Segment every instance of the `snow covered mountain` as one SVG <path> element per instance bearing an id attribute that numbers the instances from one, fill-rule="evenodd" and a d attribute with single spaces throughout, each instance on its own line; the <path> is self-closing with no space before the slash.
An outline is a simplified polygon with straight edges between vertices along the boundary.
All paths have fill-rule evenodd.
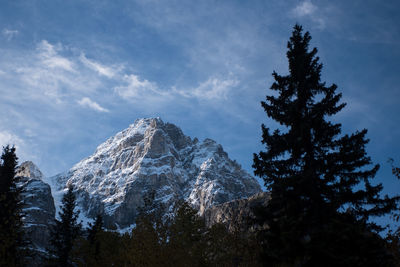
<path id="1" fill-rule="evenodd" d="M 73 168 L 66 172 L 49 178 L 57 206 L 59 206 L 60 197 L 68 185 L 73 185 L 78 197 L 78 204 L 84 216 L 91 219 L 100 213 L 104 216 L 106 226 L 121 229 L 126 228 L 134 224 L 136 216 L 144 204 L 143 198 L 150 193 L 154 193 L 154 205 L 163 208 L 164 215 L 171 212 L 177 200 L 185 200 L 189 202 L 203 214 L 206 209 L 214 205 L 237 199 L 245 198 L 261 191 L 258 182 L 235 162 L 231 160 L 221 146 L 211 139 L 206 139 L 201 142 L 184 135 L 178 127 L 169 123 L 165 123 L 159 118 L 138 119 L 126 129 L 118 133 L 99 146 L 94 154 L 76 164 Z"/>

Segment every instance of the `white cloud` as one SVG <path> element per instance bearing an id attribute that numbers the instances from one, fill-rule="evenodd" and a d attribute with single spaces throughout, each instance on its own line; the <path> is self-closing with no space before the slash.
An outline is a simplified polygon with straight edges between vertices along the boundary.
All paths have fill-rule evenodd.
<path id="1" fill-rule="evenodd" d="M 302 2 L 294 8 L 293 12 L 296 16 L 301 17 L 311 15 L 317 10 L 317 7 L 308 0 L 306 0 Z"/>
<path id="2" fill-rule="evenodd" d="M 319 29 L 324 29 L 326 24 L 325 20 L 320 13 L 320 9 L 309 0 L 305 0 L 305 1 L 299 3 L 291 12 L 294 17 L 299 18 L 308 18 L 313 22 L 316 24 Z"/>
<path id="3" fill-rule="evenodd" d="M 125 72 L 123 64 L 117 63 L 107 65 L 93 59 L 87 58 L 84 52 L 66 47 L 61 44 L 52 44 L 44 40 L 39 43 L 34 51 L 23 56 L 15 55 L 12 61 L 14 73 L 10 72 L 10 79 L 15 80 L 17 86 L 14 90 L 12 95 L 8 94 L 9 98 L 19 99 L 21 95 L 27 100 L 34 103 L 46 104 L 58 109 L 63 105 L 68 105 L 76 102 L 80 105 L 99 112 L 108 112 L 110 111 L 86 96 L 95 94 L 110 98 L 113 92 L 123 99 L 130 101 L 140 101 L 147 104 L 162 103 L 168 103 L 172 101 L 177 101 L 181 98 L 194 98 L 202 100 L 227 100 L 232 89 L 239 84 L 238 80 L 231 74 L 227 77 L 210 76 L 194 88 L 178 90 L 174 87 L 166 87 L 160 88 L 156 82 L 145 79 L 134 73 Z M 5 92 L 6 88 L 0 88 Z"/>
<path id="4" fill-rule="evenodd" d="M 97 103 L 84 96 L 91 94 L 100 93 L 99 95 L 110 98 L 115 91 L 121 98 L 129 100 L 139 99 L 153 103 L 155 101 L 164 101 L 171 93 L 169 90 L 163 91 L 159 89 L 156 83 L 142 78 L 135 74 L 124 71 L 124 65 L 119 62 L 107 65 L 92 59 L 87 58 L 84 52 L 74 48 L 69 48 L 60 44 L 50 44 L 47 40 L 43 40 L 37 44 L 36 49 L 22 55 L 18 54 L 10 54 L 10 57 L 6 59 L 9 65 L 0 64 L 0 75 L 2 75 L 1 69 L 9 69 L 7 74 L 14 87 L 12 91 L 4 87 L 0 87 L 0 93 L 7 93 L 7 97 L 14 101 L 21 101 L 20 96 L 32 103 L 46 104 L 58 109 L 60 109 L 62 104 L 72 104 L 79 98 L 79 104 L 100 112 L 109 112 L 106 108 L 102 107 Z"/>
<path id="5" fill-rule="evenodd" d="M 19 32 L 20 31 L 16 30 L 3 29 L 3 32 L 2 30 L 3 35 L 8 41 L 12 40 L 15 36 L 19 34 Z"/>
<path id="6" fill-rule="evenodd" d="M 134 74 L 127 74 L 123 76 L 123 81 L 125 82 L 126 86 L 118 86 L 113 89 L 117 92 L 122 98 L 127 99 L 141 98 L 145 96 L 152 95 L 162 95 L 163 93 L 159 91 L 156 83 L 149 81 L 145 79 L 140 79 L 140 77 Z"/>
<path id="7" fill-rule="evenodd" d="M 127 100 L 154 100 L 152 101 L 161 100 L 168 101 L 174 98 L 180 97 L 189 98 L 194 98 L 206 100 L 226 100 L 232 88 L 238 85 L 239 81 L 235 78 L 219 79 L 221 78 L 212 77 L 201 83 L 198 87 L 187 90 L 182 89 L 178 89 L 174 86 L 170 88 L 162 90 L 158 88 L 157 83 L 149 81 L 145 79 L 141 79 L 138 75 L 132 74 L 126 74 L 122 78 L 126 85 L 121 86 L 117 86 L 113 89 L 119 96 Z"/>
<path id="8" fill-rule="evenodd" d="M 215 78 L 211 78 L 204 82 L 198 87 L 193 91 L 193 95 L 199 98 L 212 99 L 226 99 L 228 94 L 229 93 L 231 88 L 237 86 L 239 82 L 235 79 L 220 80 L 220 79 Z"/>
<path id="9" fill-rule="evenodd" d="M 204 99 L 209 100 L 226 100 L 232 88 L 238 85 L 239 81 L 236 79 L 219 79 L 214 77 L 210 77 L 207 81 L 201 83 L 198 87 L 191 90 L 178 90 L 175 88 L 173 88 L 173 92 L 174 92 L 185 97 L 192 98 Z"/>
<path id="10" fill-rule="evenodd" d="M 61 45 L 55 46 L 49 43 L 45 40 L 44 40 L 38 45 L 38 49 L 40 52 L 39 56 L 46 67 L 51 68 L 59 68 L 67 71 L 74 72 L 75 72 L 75 70 L 73 66 L 73 63 L 68 59 L 59 55 L 58 56 L 58 51 L 61 51 L 62 49 Z"/>
<path id="11" fill-rule="evenodd" d="M 7 131 L 0 131 L 0 148 L 1 148 L 7 145 L 14 146 L 16 149 L 16 153 L 18 157 L 23 159 L 24 160 L 28 158 L 34 158 L 29 153 L 25 153 L 26 145 L 24 141 L 18 136 L 14 134 Z"/>
<path id="12" fill-rule="evenodd" d="M 13 66 L 6 69 L 13 69 L 14 73 L 10 72 L 11 78 L 15 80 L 15 85 L 19 86 L 18 90 L 20 90 L 24 96 L 32 101 L 36 100 L 45 101 L 51 104 L 57 104 L 80 97 L 83 91 L 86 94 L 94 91 L 102 86 L 102 81 L 98 75 L 89 72 L 87 67 L 81 63 L 78 56 L 70 53 L 72 50 L 65 47 L 60 44 L 52 44 L 43 39 L 37 46 L 35 50 L 23 55 L 13 55 L 12 62 L 10 58 L 9 60 Z"/>
<path id="13" fill-rule="evenodd" d="M 97 102 L 93 101 L 89 98 L 87 97 L 83 97 L 82 99 L 78 101 L 78 104 L 82 106 L 87 107 L 99 112 L 109 112 L 109 110 L 100 106 Z"/>
<path id="14" fill-rule="evenodd" d="M 16 135 L 13 134 L 6 131 L 0 131 L 0 145 L 2 146 L 11 145 L 11 146 L 15 145 L 16 148 L 20 148 L 24 143 L 24 141 Z"/>
<path id="15" fill-rule="evenodd" d="M 108 77 L 106 78 L 111 78 L 115 76 L 116 74 L 116 72 L 111 68 L 107 66 L 101 64 L 92 60 L 90 60 L 82 53 L 79 58 L 82 63 L 91 69 L 97 72 L 101 75 Z"/>
<path id="16" fill-rule="evenodd" d="M 38 151 L 37 148 L 33 150 L 34 145 L 31 143 L 24 140 L 17 135 L 8 131 L 0 131 L 0 150 L 4 146 L 8 145 L 13 146 L 16 148 L 16 154 L 18 158 L 20 163 L 24 161 L 29 160 L 35 161 L 38 159 L 38 155 L 33 153 L 33 151 Z"/>

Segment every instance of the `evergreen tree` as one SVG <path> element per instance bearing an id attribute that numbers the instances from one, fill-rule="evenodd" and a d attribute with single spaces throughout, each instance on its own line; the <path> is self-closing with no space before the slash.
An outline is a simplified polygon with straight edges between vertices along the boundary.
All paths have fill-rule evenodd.
<path id="1" fill-rule="evenodd" d="M 103 219 L 101 215 L 99 213 L 96 217 L 94 224 L 89 223 L 88 236 L 88 240 L 91 244 L 95 244 L 98 234 L 102 232 L 103 230 Z"/>
<path id="2" fill-rule="evenodd" d="M 129 240 L 127 252 L 127 258 L 129 265 L 136 266 L 167 266 L 167 257 L 165 253 L 166 240 L 164 224 L 150 215 L 141 215 L 136 221 L 136 227 L 132 231 L 131 239 Z"/>
<path id="3" fill-rule="evenodd" d="M 204 221 L 197 215 L 197 211 L 192 208 L 188 203 L 184 202 L 179 207 L 177 211 L 173 222 L 170 227 L 168 247 L 171 255 L 171 261 L 173 266 L 204 266 L 206 263 L 205 253 L 207 244 L 204 242 L 205 240 L 206 229 Z"/>
<path id="4" fill-rule="evenodd" d="M 104 246 L 105 239 L 104 241 L 103 217 L 99 214 L 98 214 L 93 224 L 89 223 L 89 227 L 87 230 L 87 237 L 79 236 L 75 241 L 73 246 L 72 257 L 74 262 L 79 266 L 110 266 L 106 264 L 107 260 L 105 259 Z"/>
<path id="5" fill-rule="evenodd" d="M 168 256 L 164 253 L 166 252 L 167 234 L 167 223 L 162 218 L 162 213 L 163 207 L 156 204 L 154 200 L 155 198 L 155 190 L 150 191 L 145 193 L 143 200 L 143 206 L 138 209 L 139 215 L 136 220 L 136 225 L 132 232 L 131 237 L 127 245 L 127 255 L 124 257 L 127 259 L 128 265 L 139 266 L 168 266 Z"/>
<path id="6" fill-rule="evenodd" d="M 206 235 L 202 238 L 205 240 L 201 243 L 204 245 L 206 264 L 206 266 L 262 266 L 259 260 L 258 254 L 259 248 L 258 244 L 251 233 L 242 230 L 230 232 L 223 223 L 217 223 L 206 229 Z"/>
<path id="7" fill-rule="evenodd" d="M 289 66 L 289 74 L 283 76 L 273 72 L 274 82 L 270 89 L 278 94 L 266 96 L 266 101 L 261 103 L 268 116 L 280 124 L 280 127 L 272 132 L 263 123 L 262 128 L 262 142 L 267 149 L 254 155 L 255 174 L 264 179 L 266 187 L 271 191 L 271 200 L 263 215 L 271 228 L 263 233 L 266 262 L 293 265 L 323 265 L 327 263 L 345 265 L 360 258 L 362 253 L 376 255 L 372 244 L 379 243 L 379 236 L 369 231 L 378 231 L 383 228 L 368 220 L 373 216 L 381 216 L 391 211 L 395 206 L 395 199 L 383 198 L 379 195 L 382 189 L 382 184 L 372 185 L 371 180 L 379 169 L 379 165 L 373 165 L 365 150 L 367 130 L 358 131 L 352 134 L 340 136 L 342 125 L 328 121 L 328 117 L 337 113 L 345 107 L 345 103 L 340 103 L 341 93 L 336 93 L 337 85 L 326 86 L 325 82 L 321 82 L 322 65 L 319 61 L 316 48 L 309 50 L 310 33 L 303 34 L 301 26 L 296 25 L 289 41 L 287 55 Z M 362 245 L 362 252 L 351 245 L 358 245 L 367 238 L 372 246 Z M 344 263 L 340 260 L 344 258 L 350 261 Z"/>
<path id="8" fill-rule="evenodd" d="M 17 164 L 17 157 L 15 153 L 15 148 L 7 146 L 3 148 L 3 152 L 1 157 L 0 172 L 0 266 L 18 266 L 22 264 L 23 252 L 25 243 L 23 237 L 23 225 L 21 211 L 22 213 L 21 189 L 17 185 L 17 179 L 15 176 Z"/>
<path id="9" fill-rule="evenodd" d="M 101 240 L 100 236 L 103 231 L 103 219 L 102 217 L 99 213 L 96 217 L 94 224 L 89 224 L 88 234 L 88 238 L 87 238 L 90 244 L 91 248 L 92 256 L 94 260 L 97 264 L 96 263 L 97 267 L 101 261 L 100 259 L 101 255 L 100 256 L 101 248 Z"/>
<path id="10" fill-rule="evenodd" d="M 67 193 L 63 195 L 61 211 L 59 213 L 60 220 L 56 220 L 55 225 L 52 230 L 50 243 L 53 247 L 49 249 L 52 257 L 50 261 L 59 266 L 72 266 L 71 257 L 71 253 L 75 239 L 78 237 L 81 232 L 81 223 L 78 223 L 79 212 L 76 208 L 76 200 L 75 196 L 73 192 L 73 187 L 69 185 Z"/>

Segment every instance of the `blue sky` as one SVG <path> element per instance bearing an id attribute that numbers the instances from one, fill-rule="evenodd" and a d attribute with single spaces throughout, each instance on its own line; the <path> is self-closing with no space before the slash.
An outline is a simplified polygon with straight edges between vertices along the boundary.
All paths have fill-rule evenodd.
<path id="1" fill-rule="evenodd" d="M 321 61 L 324 65 L 323 78 L 328 84 L 336 83 L 348 106 L 333 119 L 342 123 L 344 134 L 367 128 L 370 141 L 368 152 L 374 162 L 382 164 L 377 180 L 384 183 L 386 192 L 399 192 L 400 184 L 391 174 L 387 158 L 392 157 L 400 166 L 400 104 L 400 16 L 400 4 L 396 1 L 192 1 L 105 1 L 99 0 L 65 1 L 17 1 L 0 2 L 0 144 L 15 143 L 20 160 L 33 160 L 47 176 L 66 170 L 83 158 L 92 154 L 98 145 L 139 118 L 159 116 L 165 121 L 176 124 L 188 135 L 202 139 L 208 137 L 223 145 L 224 149 L 247 170 L 252 173 L 252 154 L 262 149 L 260 124 L 276 127 L 266 116 L 260 105 L 272 82 L 271 74 L 274 69 L 281 74 L 287 73 L 286 44 L 295 23 L 301 23 L 313 36 L 311 45 L 318 48 Z"/>

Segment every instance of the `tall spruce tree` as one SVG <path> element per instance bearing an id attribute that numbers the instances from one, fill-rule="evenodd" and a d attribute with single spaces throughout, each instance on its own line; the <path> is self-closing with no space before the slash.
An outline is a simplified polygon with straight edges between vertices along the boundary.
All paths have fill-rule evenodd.
<path id="1" fill-rule="evenodd" d="M 22 217 L 22 203 L 20 194 L 21 190 L 17 185 L 17 178 L 15 177 L 18 158 L 15 153 L 15 147 L 7 146 L 3 148 L 3 152 L 1 157 L 0 172 L 0 266 L 20 266 L 22 262 L 24 247 L 25 244 L 24 239 Z"/>
<path id="2" fill-rule="evenodd" d="M 271 265 L 278 264 L 304 266 L 321 266 L 328 263 L 341 265 L 362 264 L 362 254 L 368 253 L 374 264 L 384 262 L 385 253 L 373 248 L 382 247 L 381 239 L 373 232 L 383 229 L 369 220 L 373 216 L 382 216 L 395 208 L 395 199 L 380 196 L 382 184 L 373 185 L 371 180 L 379 169 L 379 165 L 373 165 L 365 150 L 367 129 L 350 134 L 341 136 L 341 124 L 331 122 L 327 119 L 344 108 L 346 104 L 340 103 L 341 93 L 336 93 L 337 85 L 326 86 L 325 82 L 321 82 L 322 65 L 319 61 L 316 48 L 309 50 L 310 33 L 302 33 L 302 26 L 296 25 L 287 46 L 287 55 L 289 66 L 289 75 L 272 74 L 275 80 L 270 89 L 278 94 L 266 96 L 266 101 L 261 103 L 268 116 L 280 124 L 280 128 L 272 131 L 262 124 L 262 142 L 267 149 L 254 155 L 255 174 L 264 179 L 266 187 L 271 191 L 271 200 L 263 215 L 270 227 L 269 231 L 264 231 L 265 261 Z"/>
<path id="3" fill-rule="evenodd" d="M 73 187 L 69 186 L 67 191 L 64 195 L 62 201 L 62 205 L 61 210 L 59 213 L 60 220 L 56 220 L 56 222 L 52 230 L 50 242 L 52 246 L 50 249 L 50 253 L 52 258 L 50 259 L 51 265 L 60 266 L 72 266 L 71 257 L 71 253 L 75 239 L 78 237 L 81 232 L 81 223 L 78 223 L 79 212 L 76 208 L 76 198 L 73 192 Z"/>

